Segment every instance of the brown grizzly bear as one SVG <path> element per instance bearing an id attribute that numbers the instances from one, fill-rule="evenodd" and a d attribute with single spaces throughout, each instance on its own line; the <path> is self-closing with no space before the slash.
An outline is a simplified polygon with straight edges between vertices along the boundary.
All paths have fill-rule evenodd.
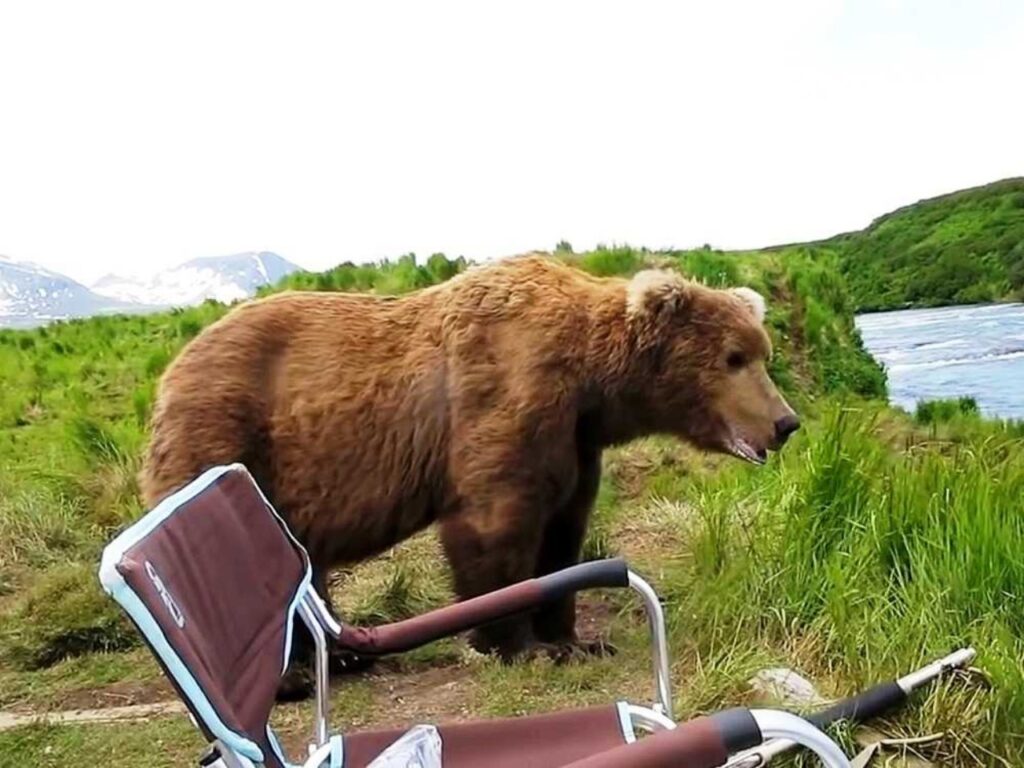
<path id="1" fill-rule="evenodd" d="M 141 485 L 149 506 L 214 464 L 239 461 L 245 463 L 310 553 L 321 595 L 328 568 L 374 556 L 435 522 L 461 599 L 576 563 L 598 486 L 603 448 L 656 432 L 674 435 L 702 448 L 760 463 L 798 427 L 798 419 L 765 372 L 771 345 L 763 325 L 764 301 L 751 289 L 711 289 L 670 271 L 647 270 L 631 278 L 596 278 L 545 255 L 529 254 L 470 269 L 443 284 L 398 298 L 292 291 L 243 304 L 194 338 L 161 379 Z M 537 646 L 557 654 L 575 646 L 575 602 L 569 599 L 536 613 L 483 628 L 471 634 L 474 647 L 507 658 Z"/>

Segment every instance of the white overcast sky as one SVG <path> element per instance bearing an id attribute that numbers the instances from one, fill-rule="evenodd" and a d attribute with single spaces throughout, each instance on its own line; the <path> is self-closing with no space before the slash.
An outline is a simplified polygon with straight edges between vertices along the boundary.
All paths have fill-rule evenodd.
<path id="1" fill-rule="evenodd" d="M 107 272 L 147 272 L 192 258 L 255 249 L 273 250 L 305 267 L 437 251 L 483 260 L 569 240 L 579 250 L 603 241 L 662 247 L 749 247 L 819 237 L 866 225 L 876 215 L 916 199 L 1024 173 L 1024 7 L 1022 0 L 786 0 L 462 2 L 278 2 L 202 0 L 165 3 L 33 0 L 0 4 L 0 254 L 38 263 L 88 282 Z"/>

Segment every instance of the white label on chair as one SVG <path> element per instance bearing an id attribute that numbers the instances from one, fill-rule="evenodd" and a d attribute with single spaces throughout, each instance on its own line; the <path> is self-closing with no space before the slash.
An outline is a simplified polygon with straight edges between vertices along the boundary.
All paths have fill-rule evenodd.
<path id="1" fill-rule="evenodd" d="M 144 564 L 147 574 L 156 588 L 176 625 L 180 628 L 183 628 L 185 622 L 183 614 L 158 575 L 150 562 L 147 559 Z"/>

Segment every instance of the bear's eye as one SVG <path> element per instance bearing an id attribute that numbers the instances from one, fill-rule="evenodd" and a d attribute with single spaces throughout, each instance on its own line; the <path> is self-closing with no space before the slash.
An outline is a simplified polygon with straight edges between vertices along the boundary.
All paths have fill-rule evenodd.
<path id="1" fill-rule="evenodd" d="M 727 364 L 730 369 L 739 369 L 746 365 L 746 357 L 742 352 L 736 351 L 729 354 L 726 360 Z"/>

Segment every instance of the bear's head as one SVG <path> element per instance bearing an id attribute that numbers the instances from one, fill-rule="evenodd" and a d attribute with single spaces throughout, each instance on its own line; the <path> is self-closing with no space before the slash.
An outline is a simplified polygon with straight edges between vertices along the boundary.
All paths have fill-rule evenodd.
<path id="1" fill-rule="evenodd" d="M 686 279 L 674 271 L 646 270 L 637 274 L 626 286 L 626 312 L 636 376 L 633 384 L 639 389 L 631 398 L 644 412 L 645 431 L 671 433 L 703 449 L 728 454 L 762 465 L 769 450 L 778 450 L 799 426 L 799 418 L 777 389 L 766 368 L 773 351 L 763 324 L 766 309 L 763 297 L 750 288 L 714 289 Z"/>

